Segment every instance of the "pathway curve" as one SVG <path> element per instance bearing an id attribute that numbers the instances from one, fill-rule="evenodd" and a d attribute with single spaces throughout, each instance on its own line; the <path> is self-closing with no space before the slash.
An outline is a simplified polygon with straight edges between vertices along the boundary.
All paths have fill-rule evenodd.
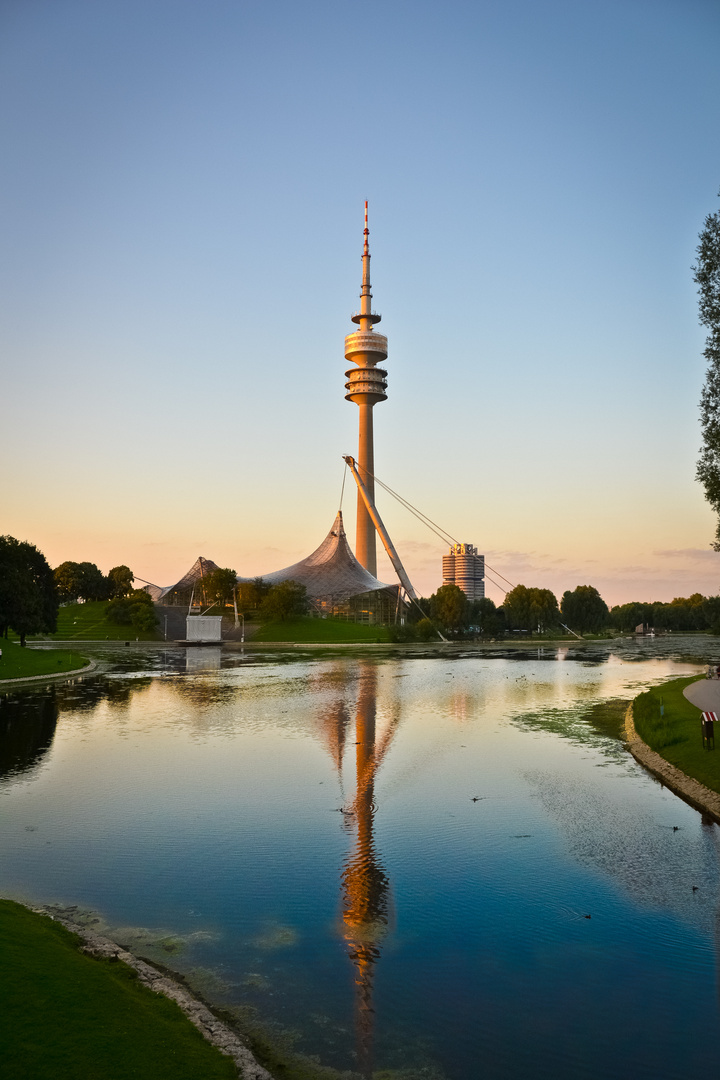
<path id="1" fill-rule="evenodd" d="M 688 685 L 682 693 L 691 704 L 704 711 L 714 711 L 720 713 L 720 679 L 702 679 Z"/>

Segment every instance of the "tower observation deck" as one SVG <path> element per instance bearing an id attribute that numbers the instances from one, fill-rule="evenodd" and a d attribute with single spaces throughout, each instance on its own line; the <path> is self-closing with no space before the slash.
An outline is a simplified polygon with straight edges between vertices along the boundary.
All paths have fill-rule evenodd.
<path id="1" fill-rule="evenodd" d="M 373 326 L 381 321 L 381 315 L 372 311 L 368 217 L 368 203 L 365 201 L 365 217 L 362 283 L 359 312 L 352 315 L 351 320 L 359 326 L 358 330 L 345 337 L 345 359 L 356 366 L 346 371 L 346 399 L 355 402 L 359 408 L 359 438 L 357 460 L 358 471 L 365 487 L 374 502 L 374 459 L 373 408 L 376 403 L 387 398 L 387 371 L 377 365 L 388 356 L 387 338 L 373 330 Z M 375 527 L 360 493 L 358 493 L 356 545 L 356 557 L 360 564 L 374 576 L 377 571 Z"/>

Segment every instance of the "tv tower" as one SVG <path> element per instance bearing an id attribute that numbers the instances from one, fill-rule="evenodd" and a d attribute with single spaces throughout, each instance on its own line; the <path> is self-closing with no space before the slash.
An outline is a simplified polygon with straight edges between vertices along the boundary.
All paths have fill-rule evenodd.
<path id="1" fill-rule="evenodd" d="M 359 325 L 359 329 L 345 337 L 345 359 L 358 366 L 346 371 L 346 399 L 355 402 L 359 408 L 359 438 L 357 464 L 359 473 L 365 487 L 374 503 L 374 465 L 373 408 L 376 403 L 387 398 L 387 372 L 375 365 L 387 358 L 387 337 L 373 331 L 373 325 L 381 321 L 381 316 L 373 312 L 371 302 L 368 204 L 366 200 L 365 212 L 364 245 L 362 259 L 363 268 L 360 311 L 351 316 L 351 321 Z M 369 573 L 376 576 L 377 570 L 375 528 L 362 496 L 358 491 L 356 547 L 356 558 Z"/>

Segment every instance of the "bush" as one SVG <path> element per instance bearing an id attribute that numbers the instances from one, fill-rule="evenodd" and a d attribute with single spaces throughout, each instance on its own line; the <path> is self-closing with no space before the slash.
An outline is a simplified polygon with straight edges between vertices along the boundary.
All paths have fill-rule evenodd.
<path id="1" fill-rule="evenodd" d="M 414 624 L 409 622 L 388 626 L 388 635 L 391 642 L 399 643 L 426 642 L 437 636 L 437 629 L 431 619 L 423 618 Z"/>
<path id="2" fill-rule="evenodd" d="M 106 616 L 109 621 L 118 625 L 127 626 L 131 625 L 138 629 L 145 631 L 153 630 L 157 623 L 152 598 L 143 590 L 133 590 L 129 596 L 115 599 L 109 602 L 106 609 Z"/>
<path id="3" fill-rule="evenodd" d="M 271 587 L 262 601 L 260 608 L 261 617 L 265 619 L 277 619 L 284 620 L 293 616 L 306 614 L 307 605 L 306 587 L 290 579 Z"/>

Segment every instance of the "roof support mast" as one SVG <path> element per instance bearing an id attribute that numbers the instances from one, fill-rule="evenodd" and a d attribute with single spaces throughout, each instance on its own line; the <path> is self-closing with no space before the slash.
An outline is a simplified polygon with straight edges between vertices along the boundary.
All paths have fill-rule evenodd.
<path id="1" fill-rule="evenodd" d="M 392 563 L 404 590 L 412 600 L 417 601 L 417 596 L 401 561 L 395 549 L 375 506 L 374 501 L 368 492 L 360 476 L 354 459 L 350 456 L 345 456 L 344 460 L 350 469 L 356 482 L 359 493 L 375 528 Z"/>

